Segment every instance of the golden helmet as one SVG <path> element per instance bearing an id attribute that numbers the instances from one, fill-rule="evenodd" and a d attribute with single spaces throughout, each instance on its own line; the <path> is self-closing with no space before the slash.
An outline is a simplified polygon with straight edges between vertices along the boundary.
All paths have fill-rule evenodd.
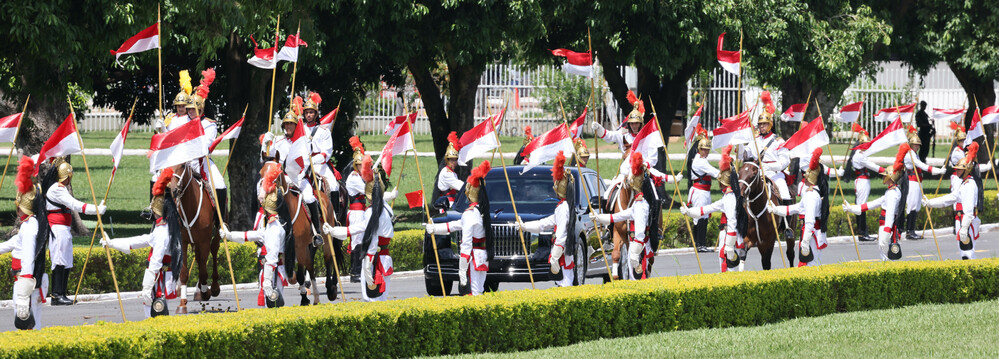
<path id="1" fill-rule="evenodd" d="M 556 156 L 551 167 L 553 182 L 553 189 L 560 200 L 561 199 L 565 199 L 567 195 L 568 185 L 571 177 L 566 173 L 565 168 L 566 157 L 561 150 Z"/>
<path id="2" fill-rule="evenodd" d="M 460 146 L 458 138 L 456 132 L 452 131 L 448 136 L 448 141 L 449 143 L 445 155 L 445 159 L 457 159 L 459 156 L 459 152 Z"/>
<path id="3" fill-rule="evenodd" d="M 58 172 L 57 179 L 58 182 L 63 182 L 67 180 L 72 178 L 73 174 L 73 168 L 71 164 L 66 161 L 64 157 L 57 157 L 52 159 L 51 166 L 55 167 Z"/>
<path id="4" fill-rule="evenodd" d="M 167 168 L 162 171 L 151 189 L 152 198 L 150 207 L 155 216 L 160 217 L 164 215 L 163 209 L 164 205 L 166 189 L 173 177 L 174 172 L 172 168 Z"/>
<path id="5" fill-rule="evenodd" d="M 582 139 L 575 139 L 575 148 L 577 157 L 584 159 L 588 159 L 590 156 L 588 149 Z"/>
<path id="6" fill-rule="evenodd" d="M 644 160 L 640 152 L 633 152 L 630 158 L 631 173 L 628 181 L 633 191 L 640 192 L 642 191 L 642 187 L 645 179 L 646 167 Z"/>
<path id="7" fill-rule="evenodd" d="M 718 179 L 720 184 L 722 188 L 731 186 L 730 179 L 732 167 L 732 159 L 730 154 L 732 149 L 732 145 L 728 145 L 722 149 L 722 158 L 719 164 L 719 171 Z"/>
<path id="8" fill-rule="evenodd" d="M 888 180 L 896 184 L 900 180 L 904 173 L 904 163 L 898 161 L 895 165 L 886 167 L 884 177 L 883 182 L 887 184 Z"/>
<path id="9" fill-rule="evenodd" d="M 277 210 L 279 198 L 278 194 L 279 190 L 277 183 L 278 178 L 282 175 L 281 167 L 273 163 L 268 166 L 266 172 L 261 180 L 262 184 L 261 186 L 265 194 L 261 205 L 267 214 L 277 214 Z"/>
<path id="10" fill-rule="evenodd" d="M 322 100 L 319 94 L 311 91 L 307 99 L 304 104 L 303 111 L 304 114 L 304 110 L 313 110 L 318 112 L 318 107 Z"/>
<path id="11" fill-rule="evenodd" d="M 174 100 L 173 103 L 174 106 L 186 106 L 189 100 L 190 96 L 190 95 L 182 91 L 176 95 Z"/>
<path id="12" fill-rule="evenodd" d="M 190 76 L 188 70 L 184 70 L 179 72 L 179 80 L 181 91 L 177 94 L 173 103 L 176 106 L 186 106 L 189 100 L 193 90 Z"/>
<path id="13" fill-rule="evenodd" d="M 288 111 L 284 117 L 282 121 L 282 124 L 289 123 L 297 124 L 298 122 L 299 116 L 293 111 Z"/>
<path id="14" fill-rule="evenodd" d="M 483 161 L 479 166 L 473 169 L 467 181 L 465 191 L 466 196 L 470 202 L 479 202 L 479 195 L 483 178 L 487 175 L 491 168 L 489 161 Z"/>
<path id="15" fill-rule="evenodd" d="M 910 145 L 920 145 L 922 144 L 920 139 L 918 135 L 912 127 L 910 125 L 910 128 L 907 134 L 908 141 Z"/>
<path id="16" fill-rule="evenodd" d="M 191 109 L 197 109 L 200 115 L 204 109 L 205 99 L 197 94 L 191 95 L 186 103 L 186 108 Z"/>
<path id="17" fill-rule="evenodd" d="M 977 142 L 973 142 L 968 145 L 966 156 L 959 161 L 954 165 L 954 169 L 966 170 L 974 166 L 974 164 L 976 161 L 977 152 L 979 148 L 979 144 Z"/>
<path id="18" fill-rule="evenodd" d="M 768 124 L 773 125 L 773 114 L 766 111 L 763 111 L 758 117 L 757 121 L 757 125 L 762 124 Z"/>
<path id="19" fill-rule="evenodd" d="M 369 204 L 372 204 L 373 198 L 373 192 L 375 181 L 380 180 L 380 176 L 374 172 L 373 165 L 373 159 L 369 156 L 364 156 L 360 166 L 359 172 L 362 179 L 365 183 L 365 196 Z"/>
<path id="20" fill-rule="evenodd" d="M 365 156 L 364 154 L 365 150 L 363 145 L 357 136 L 353 136 L 349 139 L 349 143 L 353 150 L 352 158 L 353 162 L 353 166 L 355 171 L 360 171 L 361 165 L 363 160 Z"/>
<path id="21" fill-rule="evenodd" d="M 200 81 L 200 85 L 195 89 L 188 102 L 186 108 L 196 108 L 199 114 L 203 114 L 205 102 L 210 91 L 210 85 L 214 82 L 215 76 L 215 71 L 210 68 L 202 71 L 202 77 Z"/>
<path id="22" fill-rule="evenodd" d="M 866 131 L 861 133 L 860 134 L 859 139 L 860 143 L 865 143 L 870 141 L 870 138 L 867 132 Z"/>
<path id="23" fill-rule="evenodd" d="M 277 214 L 278 200 L 278 194 L 276 190 L 269 192 L 265 195 L 262 205 L 263 210 L 264 209 L 265 213 L 270 215 Z"/>
<path id="24" fill-rule="evenodd" d="M 820 147 L 814 150 L 807 169 L 805 173 L 805 179 L 808 183 L 812 185 L 816 185 L 820 174 L 823 170 L 820 160 L 822 153 L 822 148 Z"/>
<path id="25" fill-rule="evenodd" d="M 966 133 L 963 126 L 959 125 L 955 123 L 951 122 L 951 129 L 954 130 L 956 141 L 964 141 L 966 138 Z"/>
<path id="26" fill-rule="evenodd" d="M 636 97 L 633 92 L 629 90 L 627 96 L 629 101 L 633 106 L 633 110 L 627 115 L 626 123 L 635 123 L 644 124 L 644 118 L 645 112 L 644 103 Z"/>
<path id="27" fill-rule="evenodd" d="M 530 125 L 528 125 L 524 127 L 524 134 L 525 136 L 523 141 L 523 145 L 525 145 L 525 146 L 531 142 L 534 138 L 533 134 L 532 133 L 532 129 Z"/>
<path id="28" fill-rule="evenodd" d="M 301 96 L 296 96 L 293 101 L 288 112 L 286 114 L 283 119 L 282 124 L 287 123 L 298 123 L 298 120 L 302 118 L 303 104 L 303 100 Z"/>
<path id="29" fill-rule="evenodd" d="M 15 200 L 16 207 L 20 209 L 23 214 L 28 215 L 34 214 L 34 208 L 33 204 L 36 194 L 41 190 L 34 183 L 32 179 L 32 175 L 34 171 L 34 163 L 32 159 L 23 155 L 19 162 L 17 174 L 15 178 L 15 183 L 17 190 L 17 194 Z"/>
<path id="30" fill-rule="evenodd" d="M 712 144 L 710 139 L 705 135 L 701 136 L 699 136 L 699 140 L 697 142 L 697 146 L 698 150 L 711 150 L 712 148 Z"/>

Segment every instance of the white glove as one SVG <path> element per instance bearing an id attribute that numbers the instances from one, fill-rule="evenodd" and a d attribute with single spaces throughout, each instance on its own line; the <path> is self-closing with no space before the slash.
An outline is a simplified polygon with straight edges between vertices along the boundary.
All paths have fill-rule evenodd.
<path id="1" fill-rule="evenodd" d="M 160 133 L 165 132 L 165 124 L 163 120 L 158 118 L 155 122 L 154 127 L 155 130 Z"/>
<path id="2" fill-rule="evenodd" d="M 102 233 L 101 244 L 106 247 L 113 249 L 126 254 L 130 254 L 131 250 L 130 246 L 126 242 L 122 240 L 113 240 L 108 237 L 106 233 Z"/>
<path id="3" fill-rule="evenodd" d="M 629 258 L 634 269 L 636 273 L 641 274 L 644 270 L 641 260 L 645 250 L 644 244 L 636 242 L 632 242 L 629 246 Z"/>
<path id="4" fill-rule="evenodd" d="M 147 268 L 143 276 L 142 285 L 142 289 L 140 293 L 140 297 L 142 300 L 143 305 L 149 306 L 153 303 L 152 292 L 155 284 L 156 274 L 154 271 Z"/>
<path id="5" fill-rule="evenodd" d="M 541 225 L 536 221 L 527 222 L 523 222 L 519 216 L 517 220 L 520 228 L 525 232 L 536 233 L 542 232 Z"/>
<path id="6" fill-rule="evenodd" d="M 329 234 L 335 238 L 340 239 L 346 239 L 348 236 L 348 231 L 347 227 L 339 226 L 335 227 L 333 227 Z"/>
<path id="7" fill-rule="evenodd" d="M 14 294 L 13 298 L 15 306 L 15 315 L 23 320 L 28 318 L 30 314 L 30 302 L 32 293 L 36 283 L 34 278 L 18 277 L 14 284 L 13 292 Z M 40 320 L 40 318 L 36 318 L 35 321 Z"/>
<path id="8" fill-rule="evenodd" d="M 323 223 L 322 228 L 323 233 L 331 237 L 334 231 L 334 227 L 330 225 L 327 223 Z"/>
<path id="9" fill-rule="evenodd" d="M 424 223 L 423 225 L 425 228 L 427 234 L 435 234 L 435 225 L 432 223 Z"/>
<path id="10" fill-rule="evenodd" d="M 836 170 L 836 176 L 839 177 L 843 177 L 845 174 L 845 169 L 841 167 Z"/>
<path id="11" fill-rule="evenodd" d="M 599 225 L 606 225 L 611 224 L 611 215 L 609 214 L 597 214 L 591 213 L 590 216 L 591 220 L 595 223 Z"/>
<path id="12" fill-rule="evenodd" d="M 681 182 L 684 177 L 684 176 L 681 172 L 680 174 L 676 174 L 674 177 L 674 182 Z"/>
<path id="13" fill-rule="evenodd" d="M 262 141 L 262 145 L 267 145 L 272 143 L 274 139 L 274 134 L 268 131 L 264 135 Z"/>
<path id="14" fill-rule="evenodd" d="M 562 256 L 564 251 L 564 247 L 557 245 L 553 245 L 549 259 L 550 269 L 551 269 L 551 273 L 555 274 L 559 273 L 561 269 L 561 265 L 559 264 L 559 260 Z"/>
<path id="15" fill-rule="evenodd" d="M 599 123 L 595 121 L 594 121 L 592 122 L 591 123 L 591 127 L 594 131 L 596 137 L 604 137 L 606 133 L 606 131 L 603 126 Z"/>
<path id="16" fill-rule="evenodd" d="M 940 168 L 930 167 L 930 171 L 931 175 L 941 175 L 945 173 L 945 169 L 944 168 Z"/>
<path id="17" fill-rule="evenodd" d="M 922 203 L 926 203 L 929 202 L 929 198 L 923 194 L 922 197 Z"/>
<path id="18" fill-rule="evenodd" d="M 777 212 L 777 207 L 773 202 L 768 200 L 766 208 L 769 213 L 776 214 Z"/>
<path id="19" fill-rule="evenodd" d="M 365 253 L 362 253 L 362 270 L 361 275 L 368 289 L 375 290 L 376 286 L 374 282 L 372 270 L 373 266 L 372 260 L 375 258 L 367 256 Z"/>
<path id="20" fill-rule="evenodd" d="M 854 206 L 845 203 L 843 204 L 842 205 L 843 211 L 848 213 L 855 214 L 859 214 L 859 209 L 858 207 L 858 211 L 854 211 L 852 207 Z"/>
<path id="21" fill-rule="evenodd" d="M 392 191 L 386 192 L 384 193 L 383 198 L 384 201 L 389 202 L 393 201 L 398 195 L 398 187 L 395 187 Z"/>
<path id="22" fill-rule="evenodd" d="M 687 207 L 685 203 L 681 203 L 681 207 L 679 209 L 680 213 L 683 215 L 690 217 L 692 217 L 690 211 L 689 207 Z"/>
<path id="23" fill-rule="evenodd" d="M 321 154 L 316 154 L 311 157 L 311 161 L 313 165 L 320 165 L 326 162 L 323 155 Z"/>
<path id="24" fill-rule="evenodd" d="M 468 260 L 465 256 L 459 256 L 459 267 L 458 271 L 459 279 L 459 284 L 463 286 L 468 284 L 468 269 L 469 265 Z"/>

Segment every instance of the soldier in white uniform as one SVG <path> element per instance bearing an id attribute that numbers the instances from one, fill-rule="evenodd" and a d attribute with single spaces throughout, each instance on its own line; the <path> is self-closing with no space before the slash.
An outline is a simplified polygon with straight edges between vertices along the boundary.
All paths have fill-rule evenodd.
<path id="1" fill-rule="evenodd" d="M 73 167 L 61 157 L 52 159 L 51 165 L 43 177 L 42 186 L 45 191 L 47 217 L 52 234 L 49 244 L 52 274 L 52 305 L 72 305 L 73 303 L 66 295 L 69 272 L 73 266 L 73 250 L 71 229 L 73 212 L 89 215 L 104 214 L 106 208 L 103 203 L 98 205 L 85 203 L 77 200 L 69 192 L 66 186 L 70 184 L 72 179 Z"/>
<path id="2" fill-rule="evenodd" d="M 44 271 L 45 251 L 50 231 L 44 213 L 44 198 L 37 196 L 41 189 L 33 183 L 34 162 L 29 157 L 22 157 L 19 164 L 17 176 L 15 180 L 17 191 L 15 206 L 20 224 L 15 235 L 0 245 L 0 254 L 11 252 L 11 271 L 15 279 L 12 296 L 15 312 L 15 327 L 22 330 L 41 329 L 41 309 L 46 302 L 44 293 L 48 288 L 48 278 Z"/>
<path id="3" fill-rule="evenodd" d="M 323 240 L 320 234 L 322 230 L 322 221 L 320 208 L 306 168 L 302 168 L 300 173 L 289 173 L 289 161 L 294 161 L 291 157 L 293 153 L 291 138 L 296 130 L 301 116 L 303 105 L 301 97 L 296 97 L 291 108 L 285 116 L 282 122 L 282 127 L 284 131 L 284 135 L 274 139 L 272 150 L 269 156 L 280 160 L 291 183 L 299 190 L 302 201 L 308 210 L 308 216 L 312 224 L 313 244 L 316 248 L 322 245 Z"/>
<path id="4" fill-rule="evenodd" d="M 799 253 L 799 266 L 815 266 L 820 264 L 821 254 L 828 244 L 826 236 L 826 221 L 828 217 L 828 188 L 826 171 L 819 161 L 822 154 L 822 148 L 816 148 L 813 152 L 805 175 L 803 179 L 804 188 L 799 202 L 791 205 L 783 206 L 778 206 L 768 203 L 768 212 L 784 217 L 797 214 L 802 222 L 802 236 L 798 243 Z"/>
<path id="5" fill-rule="evenodd" d="M 369 206 L 364 212 L 362 220 L 353 222 L 348 226 L 342 226 L 332 227 L 327 225 L 323 227 L 324 232 L 339 239 L 346 239 L 348 235 L 361 238 L 361 247 L 364 256 L 361 260 L 362 296 L 363 301 L 386 301 L 390 277 L 393 273 L 393 262 L 389 250 L 389 246 L 394 234 L 392 219 L 394 214 L 390 207 L 389 202 L 397 196 L 397 190 L 383 193 L 381 180 L 381 176 L 373 171 L 371 156 L 365 156 L 361 168 L 361 175 L 365 182 L 365 195 L 369 202 Z"/>
<path id="6" fill-rule="evenodd" d="M 959 246 L 959 252 L 962 259 L 975 259 L 975 242 L 980 234 L 981 221 L 976 214 L 982 209 L 982 183 L 976 167 L 976 159 L 978 148 L 978 143 L 974 142 L 968 145 L 967 155 L 954 166 L 955 174 L 961 178 L 962 182 L 957 191 L 925 202 L 926 206 L 932 208 L 940 208 L 952 205 L 957 213 L 956 220 L 959 224 L 960 228 L 957 234 L 957 239 Z"/>
<path id="7" fill-rule="evenodd" d="M 462 231 L 459 254 L 459 284 L 463 286 L 470 285 L 470 295 L 482 295 L 489 266 L 487 247 L 487 241 L 491 236 L 492 229 L 486 227 L 489 215 L 488 211 L 480 211 L 481 201 L 485 196 L 481 190 L 483 186 L 483 180 L 490 170 L 490 161 L 483 161 L 469 176 L 465 192 L 470 204 L 458 220 L 439 224 L 426 224 L 427 233 L 438 235 L 446 235 L 454 231 Z"/>
<path id="8" fill-rule="evenodd" d="M 588 149 L 585 143 L 581 138 L 574 139 L 574 145 L 576 152 L 576 158 L 578 159 L 578 163 L 577 163 L 579 167 L 586 167 L 590 156 Z"/>
<path id="9" fill-rule="evenodd" d="M 856 149 L 851 151 L 850 157 L 847 162 L 849 166 L 847 175 L 854 179 L 855 189 L 855 203 L 859 205 L 867 202 L 870 192 L 870 177 L 885 173 L 885 168 L 879 166 L 870 160 L 865 150 L 860 149 Z M 863 211 L 855 216 L 855 221 L 859 231 L 858 241 L 874 241 L 878 235 L 870 236 L 867 224 L 867 211 Z M 852 129 L 859 134 L 858 145 L 871 141 L 868 132 L 855 122 Z"/>
<path id="10" fill-rule="evenodd" d="M 154 124 L 154 131 L 158 133 L 162 133 L 176 128 L 181 126 L 189 121 L 186 108 L 193 90 L 190 76 L 188 70 L 184 70 L 179 72 L 179 81 L 181 89 L 174 98 L 173 103 L 175 112 L 167 115 L 163 119 L 157 118 Z M 150 191 L 159 174 L 159 170 L 151 174 L 150 183 Z"/>
<path id="11" fill-rule="evenodd" d="M 182 259 L 179 216 L 172 197 L 167 190 L 173 180 L 173 168 L 167 168 L 162 171 L 152 190 L 153 198 L 150 205 L 155 223 L 151 233 L 133 237 L 110 239 L 106 233 L 102 233 L 101 245 L 128 254 L 135 249 L 150 247 L 147 267 L 142 277 L 142 289 L 140 294 L 146 318 L 169 314 L 167 300 L 177 298 L 176 285 L 172 269 L 180 269 Z"/>
<path id="12" fill-rule="evenodd" d="M 908 136 L 908 144 L 902 144 L 900 148 L 908 150 L 911 155 L 907 154 L 904 159 L 904 161 L 909 182 L 908 187 L 908 192 L 905 224 L 906 238 L 914 240 L 924 238 L 915 231 L 917 219 L 921 208 L 922 180 L 922 172 L 925 171 L 935 176 L 944 174 L 945 169 L 932 167 L 920 160 L 917 154 L 921 144 L 919 137 L 915 132 L 910 132 Z M 915 166 L 912 164 L 915 160 Z"/>
<path id="13" fill-rule="evenodd" d="M 261 252 L 264 257 L 263 266 L 259 284 L 263 292 L 266 307 L 270 308 L 283 306 L 283 289 L 286 283 L 283 273 L 279 269 L 281 256 L 284 252 L 285 234 L 284 224 L 278 216 L 279 201 L 283 200 L 279 194 L 276 182 L 282 174 L 281 167 L 274 162 L 267 162 L 265 174 L 260 181 L 258 188 L 258 200 L 261 204 L 265 216 L 263 228 L 256 228 L 250 231 L 239 231 L 229 232 L 227 227 L 223 226 L 220 230 L 220 235 L 224 238 L 237 243 L 257 242 L 262 244 Z"/>
<path id="14" fill-rule="evenodd" d="M 757 125 L 758 133 L 755 139 L 756 145 L 750 144 L 743 145 L 740 159 L 744 161 L 754 161 L 761 158 L 760 163 L 766 177 L 772 181 L 777 189 L 779 197 L 784 204 L 790 204 L 792 200 L 785 176 L 785 171 L 790 163 L 790 159 L 787 148 L 781 147 L 785 141 L 779 136 L 772 132 L 773 125 L 772 114 L 765 111 L 758 117 Z M 762 155 L 755 152 L 759 151 Z"/>
<path id="15" fill-rule="evenodd" d="M 591 214 L 591 218 L 599 225 L 608 225 L 616 222 L 627 221 L 631 238 L 628 249 L 629 254 L 628 261 L 633 270 L 627 272 L 626 279 L 644 279 L 648 278 L 649 259 L 655 255 L 652 249 L 649 227 L 650 227 L 650 205 L 644 196 L 653 194 L 649 192 L 654 190 L 649 181 L 646 164 L 640 153 L 633 153 L 629 160 L 631 171 L 627 181 L 633 193 L 635 193 L 631 206 L 624 210 L 611 214 Z"/>
<path id="16" fill-rule="evenodd" d="M 688 184 L 688 207 L 700 207 L 708 205 L 712 202 L 711 197 L 711 190 L 712 178 L 719 178 L 720 171 L 709 163 L 707 157 L 711 149 L 711 143 L 705 131 L 698 134 L 694 141 L 695 147 L 691 152 L 687 170 Z M 703 216 L 692 216 L 694 223 L 693 233 L 698 252 L 711 252 L 706 243 L 707 228 L 711 215 Z"/>
<path id="17" fill-rule="evenodd" d="M 445 165 L 439 172 L 436 185 L 442 196 L 447 198 L 448 202 L 448 207 L 452 206 L 457 198 L 458 191 L 464 186 L 464 182 L 460 180 L 455 172 L 457 164 L 457 159 L 459 155 L 458 148 L 458 139 L 455 132 L 451 132 L 448 137 L 449 144 L 445 154 Z"/>
<path id="18" fill-rule="evenodd" d="M 872 201 L 855 205 L 843 204 L 844 211 L 855 214 L 859 214 L 869 210 L 881 208 L 879 220 L 880 225 L 877 237 L 880 250 L 880 256 L 882 260 L 896 260 L 901 258 L 901 249 L 899 243 L 902 232 L 900 221 L 904 218 L 904 209 L 909 182 L 905 177 L 904 157 L 907 156 L 908 150 L 900 149 L 897 154 L 893 165 L 885 168 L 883 182 L 887 187 L 885 194 L 881 197 Z"/>
<path id="19" fill-rule="evenodd" d="M 629 90 L 628 95 L 629 102 L 633 105 L 633 109 L 626 118 L 623 128 L 611 131 L 606 130 L 599 122 L 593 121 L 591 125 L 595 132 L 595 136 L 600 138 L 609 143 L 617 144 L 622 153 L 626 154 L 634 141 L 635 137 L 639 132 L 644 124 L 644 120 L 645 110 L 643 102 L 638 99 L 633 92 Z"/>
<path id="20" fill-rule="evenodd" d="M 719 236 L 717 243 L 721 272 L 732 270 L 742 271 L 742 260 L 745 256 L 745 249 L 742 232 L 739 226 L 739 209 L 743 208 L 740 194 L 732 189 L 732 182 L 737 183 L 738 178 L 732 169 L 732 159 L 730 155 L 733 146 L 729 145 L 722 149 L 722 159 L 719 164 L 717 177 L 722 194 L 722 198 L 717 201 L 700 206 L 688 207 L 685 204 L 681 206 L 680 211 L 684 215 L 695 218 L 703 218 L 702 223 L 706 223 L 711 213 L 721 212 Z M 710 194 L 707 199 L 710 201 Z"/>
<path id="21" fill-rule="evenodd" d="M 524 232 L 539 233 L 546 231 L 554 231 L 550 252 L 549 260 L 550 270 L 557 286 L 562 287 L 572 286 L 575 266 L 574 253 L 566 250 L 570 235 L 575 242 L 575 207 L 570 205 L 576 193 L 569 193 L 571 177 L 565 170 L 564 166 L 566 159 L 561 150 L 556 156 L 551 169 L 554 183 L 553 188 L 556 195 L 560 201 L 556 206 L 552 215 L 541 219 L 524 223 L 518 216 L 517 223 Z"/>
<path id="22" fill-rule="evenodd" d="M 353 150 L 352 161 L 353 170 L 350 172 L 345 181 L 345 189 L 347 192 L 348 202 L 347 219 L 345 225 L 349 227 L 351 223 L 359 222 L 363 220 L 364 213 L 367 208 L 365 196 L 365 181 L 362 179 L 360 170 L 365 157 L 363 145 L 357 136 L 353 136 L 348 140 Z M 356 283 L 360 283 L 361 258 L 364 251 L 360 248 L 362 236 L 353 236 L 348 233 L 349 245 L 348 250 L 351 255 L 351 268 L 350 270 L 351 282 Z"/>
<path id="23" fill-rule="evenodd" d="M 305 132 L 311 139 L 311 147 L 310 151 L 312 168 L 315 172 L 317 179 L 324 181 L 324 186 L 319 186 L 326 190 L 328 194 L 339 190 L 339 183 L 335 171 L 329 164 L 333 146 L 332 136 L 329 129 L 319 125 L 318 107 L 322 101 L 320 95 L 314 92 L 310 92 L 308 99 L 306 99 L 303 110 L 303 119 L 306 126 Z"/>

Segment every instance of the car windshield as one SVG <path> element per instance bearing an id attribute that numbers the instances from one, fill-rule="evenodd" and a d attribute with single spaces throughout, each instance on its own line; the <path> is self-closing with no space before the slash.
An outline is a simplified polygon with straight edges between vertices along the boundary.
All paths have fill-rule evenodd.
<path id="1" fill-rule="evenodd" d="M 550 174 L 545 175 L 519 174 L 510 173 L 510 183 L 514 193 L 518 212 L 522 213 L 543 214 L 552 214 L 559 201 L 554 191 Z M 485 186 L 489 200 L 490 210 L 494 213 L 513 213 L 508 189 L 502 172 L 492 172 L 486 178 L 487 187 Z M 454 206 L 453 210 L 460 212 L 465 210 L 469 205 L 463 193 Z"/>

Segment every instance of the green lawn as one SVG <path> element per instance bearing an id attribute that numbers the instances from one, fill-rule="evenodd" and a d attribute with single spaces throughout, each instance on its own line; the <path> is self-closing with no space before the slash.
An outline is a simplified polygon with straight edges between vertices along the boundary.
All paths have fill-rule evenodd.
<path id="1" fill-rule="evenodd" d="M 994 300 L 967 304 L 921 305 L 895 309 L 837 314 L 820 317 L 796 319 L 763 326 L 669 332 L 626 338 L 606 339 L 553 348 L 515 353 L 475 355 L 481 357 L 550 358 L 643 357 L 743 357 L 762 358 L 815 357 L 819 358 L 922 357 L 976 358 L 999 357 L 999 346 L 995 344 L 996 333 L 999 329 L 999 301 Z"/>

